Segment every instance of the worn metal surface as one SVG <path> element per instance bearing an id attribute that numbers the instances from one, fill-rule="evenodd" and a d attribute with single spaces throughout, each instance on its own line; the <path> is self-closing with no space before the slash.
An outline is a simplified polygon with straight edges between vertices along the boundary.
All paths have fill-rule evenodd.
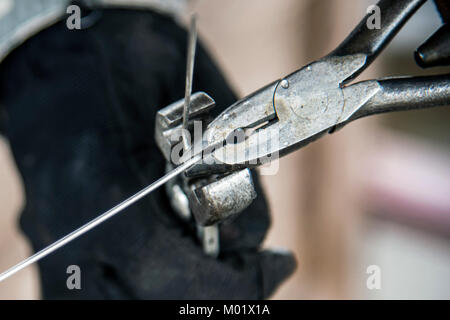
<path id="1" fill-rule="evenodd" d="M 234 173 L 214 182 L 201 187 L 195 188 L 189 197 L 192 210 L 197 221 L 202 225 L 211 225 L 225 220 L 230 218 L 244 210 L 256 197 L 256 193 L 249 168 Z"/>
<path id="2" fill-rule="evenodd" d="M 218 257 L 220 248 L 219 237 L 219 229 L 217 224 L 214 225 L 206 226 L 197 225 L 197 232 L 199 239 L 201 239 L 203 249 L 204 253 L 212 257 Z"/>
<path id="3" fill-rule="evenodd" d="M 418 65 L 424 68 L 439 66 L 445 66 L 450 65 L 450 24 L 447 22 L 440 28 L 416 50 L 415 54 L 415 58 Z"/>
<path id="4" fill-rule="evenodd" d="M 211 256 L 217 256 L 219 252 L 219 235 L 217 223 L 221 222 L 234 216 L 249 206 L 257 196 L 249 169 L 245 169 L 240 172 L 233 173 L 224 177 L 212 175 L 198 179 L 192 180 L 185 176 L 167 183 L 166 189 L 172 208 L 184 221 L 191 221 L 193 216 L 197 225 L 198 235 L 203 245 L 204 252 Z M 179 100 L 160 110 L 156 117 L 155 138 L 158 146 L 168 162 L 168 172 L 177 165 L 175 157 L 171 157 L 174 146 L 180 142 L 178 138 L 183 136 L 180 131 L 184 129 L 183 118 L 185 107 L 185 100 Z M 201 120 L 205 122 L 209 111 L 215 106 L 214 100 L 205 93 L 199 92 L 192 95 L 189 109 L 189 121 Z M 202 139 L 202 131 L 198 138 Z M 191 127 L 186 124 L 186 128 Z"/>
<path id="5" fill-rule="evenodd" d="M 363 92 L 358 92 L 350 97 L 352 103 L 347 103 L 343 90 L 340 86 L 342 82 L 365 63 L 365 55 L 355 55 L 357 56 L 334 57 L 312 63 L 299 71 L 283 79 L 289 83 L 289 87 L 276 86 L 273 95 L 274 108 L 276 112 L 277 120 L 267 127 L 277 132 L 279 140 L 274 144 L 268 144 L 266 140 L 261 139 L 262 133 L 261 131 L 249 136 L 246 140 L 236 144 L 228 144 L 213 153 L 214 158 L 219 162 L 235 166 L 237 165 L 258 164 L 269 158 L 272 153 L 278 152 L 282 155 L 301 146 L 310 138 L 346 119 L 372 95 L 376 93 L 379 88 L 375 82 L 368 84 Z M 233 128 L 227 128 L 220 124 L 222 135 L 227 136 Z M 264 113 L 261 118 L 266 117 Z M 276 149 L 270 148 L 273 145 Z M 253 117 L 254 121 L 258 117 Z"/>
<path id="6" fill-rule="evenodd" d="M 156 114 L 155 135 L 155 140 L 159 148 L 168 162 L 172 162 L 171 153 L 173 147 L 180 142 L 178 139 L 174 139 L 174 137 L 182 137 L 182 124 L 184 104 L 184 100 L 179 100 L 162 109 Z M 189 118 L 191 122 L 196 120 L 201 121 L 208 111 L 215 106 L 215 102 L 210 96 L 203 92 L 197 92 L 192 95 L 190 99 Z"/>
<path id="7" fill-rule="evenodd" d="M 450 104 L 450 74 L 442 74 L 444 75 L 401 78 L 394 78 L 375 81 L 379 87 L 375 95 L 372 95 L 369 100 L 355 112 L 349 120 L 350 121 L 366 116 L 382 113 L 417 109 L 421 109 L 439 106 L 446 106 Z M 366 81 L 349 87 L 348 89 L 359 86 L 363 90 L 367 87 Z M 343 92 L 348 92 L 346 87 Z"/>

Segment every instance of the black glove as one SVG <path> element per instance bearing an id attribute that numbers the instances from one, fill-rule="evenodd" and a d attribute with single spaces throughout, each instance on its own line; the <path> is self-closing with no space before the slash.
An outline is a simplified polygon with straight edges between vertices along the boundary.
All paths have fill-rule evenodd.
<path id="1" fill-rule="evenodd" d="M 147 11 L 107 9 L 91 12 L 98 21 L 89 29 L 69 31 L 63 21 L 41 32 L 14 51 L 0 66 L 0 100 L 7 113 L 6 133 L 25 186 L 26 206 L 21 217 L 21 225 L 36 251 L 43 248 L 128 197 L 164 174 L 165 162 L 154 141 L 154 123 L 157 110 L 184 96 L 186 33 L 169 18 Z M 94 299 L 113 298 L 204 299 L 255 299 L 267 297 L 296 267 L 292 255 L 262 251 L 259 247 L 270 223 L 267 205 L 260 187 L 257 182 L 257 200 L 233 222 L 221 226 L 220 237 L 221 252 L 218 259 L 206 257 L 192 231 L 174 215 L 163 187 L 92 231 L 39 262 L 44 298 L 81 298 Z M 199 45 L 195 64 L 194 91 L 205 91 L 217 101 L 218 111 L 234 102 L 235 97 L 204 49 Z M 81 269 L 81 290 L 67 290 L 68 265 L 78 265 Z"/>

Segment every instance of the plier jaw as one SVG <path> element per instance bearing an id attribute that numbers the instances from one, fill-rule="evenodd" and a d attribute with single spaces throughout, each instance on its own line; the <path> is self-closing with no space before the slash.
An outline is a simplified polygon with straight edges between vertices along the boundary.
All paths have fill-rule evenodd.
<path id="1" fill-rule="evenodd" d="M 276 114 L 273 101 L 274 96 L 279 80 L 269 84 L 246 97 L 238 101 L 224 111 L 215 119 L 209 124 L 204 136 L 204 140 L 210 145 L 216 145 L 229 140 L 240 130 L 255 128 L 267 122 L 276 118 Z"/>
<path id="2" fill-rule="evenodd" d="M 278 86 L 280 81 L 278 80 L 269 84 L 246 97 L 238 101 L 225 110 L 210 123 L 204 133 L 201 142 L 193 143 L 194 145 L 192 154 L 197 154 L 199 149 L 203 154 L 203 161 L 195 165 L 186 171 L 186 175 L 190 176 L 207 175 L 215 173 L 224 173 L 254 166 L 261 164 L 260 158 L 259 154 L 254 154 L 255 150 L 260 151 L 268 149 L 260 146 L 267 146 L 269 142 L 266 137 L 262 138 L 274 121 L 278 120 L 274 104 L 274 95 Z M 202 147 L 197 147 L 200 143 Z"/>

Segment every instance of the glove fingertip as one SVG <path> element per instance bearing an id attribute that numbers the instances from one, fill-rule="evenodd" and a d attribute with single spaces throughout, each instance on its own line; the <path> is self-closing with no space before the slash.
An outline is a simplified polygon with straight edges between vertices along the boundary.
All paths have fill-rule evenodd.
<path id="1" fill-rule="evenodd" d="M 282 282 L 286 280 L 289 276 L 293 274 L 297 266 L 297 262 L 295 256 L 290 252 L 286 250 L 266 250 L 260 253 L 260 264 L 262 276 L 262 280 L 263 288 L 262 287 L 263 298 L 269 297 L 279 286 Z"/>

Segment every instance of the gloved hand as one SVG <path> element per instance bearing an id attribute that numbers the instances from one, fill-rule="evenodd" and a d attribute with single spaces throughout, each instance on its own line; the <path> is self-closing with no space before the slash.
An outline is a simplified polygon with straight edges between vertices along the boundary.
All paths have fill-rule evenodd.
<path id="1" fill-rule="evenodd" d="M 0 100 L 6 111 L 5 130 L 25 186 L 26 204 L 21 217 L 21 225 L 36 251 L 43 248 L 128 197 L 164 174 L 165 162 L 154 141 L 154 123 L 157 110 L 184 96 L 186 33 L 169 18 L 147 11 L 107 9 L 95 12 L 98 21 L 88 29 L 69 31 L 63 21 L 41 32 L 18 48 L 0 65 Z M 163 187 L 100 226 L 39 262 L 44 298 L 119 299 L 123 298 L 156 299 L 255 299 L 267 297 L 295 269 L 295 260 L 290 254 L 261 251 L 260 246 L 270 223 L 266 201 L 255 175 L 258 199 L 234 221 L 221 226 L 220 235 L 221 254 L 217 260 L 204 254 L 194 234 L 172 211 Z M 194 91 L 203 90 L 216 100 L 219 111 L 233 102 L 235 97 L 212 61 L 201 46 L 197 50 L 194 77 Z M 66 286 L 68 265 L 78 265 L 81 269 L 81 290 L 68 290 Z"/>

